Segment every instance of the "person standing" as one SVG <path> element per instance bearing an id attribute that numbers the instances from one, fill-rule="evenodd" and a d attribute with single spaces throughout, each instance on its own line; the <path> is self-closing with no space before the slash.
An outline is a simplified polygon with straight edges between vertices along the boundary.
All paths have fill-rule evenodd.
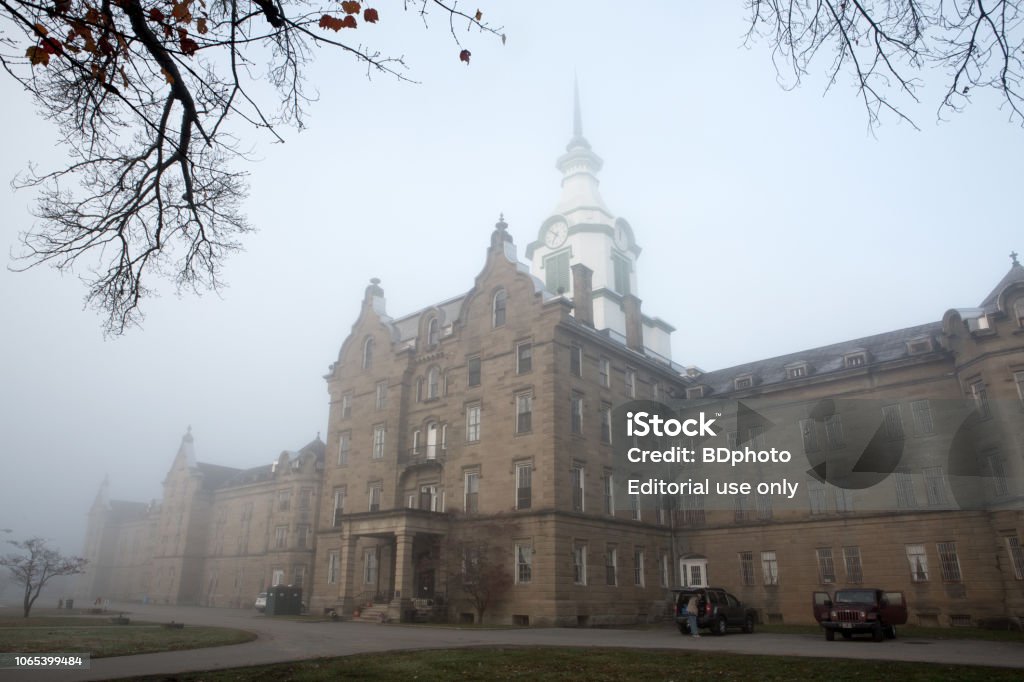
<path id="1" fill-rule="evenodd" d="M 698 604 L 698 599 L 697 594 L 693 594 L 687 602 L 683 613 L 687 616 L 688 622 L 692 637 L 700 638 L 697 622 Z"/>

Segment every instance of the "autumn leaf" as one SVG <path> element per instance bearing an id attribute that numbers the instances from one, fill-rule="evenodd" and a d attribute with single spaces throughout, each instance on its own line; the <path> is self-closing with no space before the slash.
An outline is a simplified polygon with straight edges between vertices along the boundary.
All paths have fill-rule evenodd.
<path id="1" fill-rule="evenodd" d="M 50 56 L 42 47 L 36 46 L 30 46 L 26 51 L 26 57 L 28 57 L 32 66 L 42 64 L 44 67 L 48 65 Z"/>
<path id="2" fill-rule="evenodd" d="M 357 22 L 356 18 L 352 15 L 348 15 L 342 19 L 341 23 L 342 27 L 349 28 L 357 28 Z"/>
<path id="3" fill-rule="evenodd" d="M 336 32 L 342 28 L 342 20 L 336 17 L 326 14 L 321 17 L 319 24 L 321 28 L 332 30 Z"/>
<path id="4" fill-rule="evenodd" d="M 181 52 L 187 56 L 193 56 L 199 48 L 199 45 L 193 40 L 187 36 L 181 36 L 180 41 Z"/>
<path id="5" fill-rule="evenodd" d="M 470 61 L 471 51 L 464 49 L 460 52 L 459 57 L 460 60 L 468 65 Z"/>
<path id="6" fill-rule="evenodd" d="M 482 17 L 482 12 L 478 9 L 475 14 L 474 18 L 477 22 L 481 21 Z"/>
<path id="7" fill-rule="evenodd" d="M 152 8 L 149 12 L 149 18 L 153 21 L 159 23 L 165 21 L 165 15 L 157 8 Z"/>
<path id="8" fill-rule="evenodd" d="M 168 84 L 173 85 L 175 81 L 172 75 L 166 68 L 162 68 L 161 70 Z"/>
<path id="9" fill-rule="evenodd" d="M 364 20 L 369 23 L 376 23 L 379 19 L 378 10 L 371 8 L 367 8 L 364 12 Z"/>
<path id="10" fill-rule="evenodd" d="M 171 15 L 177 22 L 186 24 L 191 22 L 192 18 L 188 4 L 185 2 L 174 3 Z"/>
<path id="11" fill-rule="evenodd" d="M 46 36 L 48 33 L 48 29 L 40 23 L 35 23 L 34 28 L 35 32 L 40 36 Z"/>
<path id="12" fill-rule="evenodd" d="M 360 3 L 352 0 L 344 0 L 341 4 L 342 9 L 345 13 L 349 15 L 359 13 L 361 9 Z"/>
<path id="13" fill-rule="evenodd" d="M 63 46 L 60 41 L 49 37 L 43 39 L 41 43 L 42 48 L 48 53 L 51 54 L 61 55 L 63 52 Z"/>
<path id="14" fill-rule="evenodd" d="M 207 22 L 207 18 L 199 18 L 196 23 L 196 28 L 199 34 L 206 34 L 208 31 Z"/>

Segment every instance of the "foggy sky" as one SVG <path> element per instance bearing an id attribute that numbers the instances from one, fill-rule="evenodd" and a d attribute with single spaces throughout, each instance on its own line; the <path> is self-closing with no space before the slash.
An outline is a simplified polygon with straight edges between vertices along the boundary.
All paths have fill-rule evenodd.
<path id="1" fill-rule="evenodd" d="M 923 105 L 909 108 L 922 131 L 888 118 L 872 135 L 850 79 L 823 96 L 824 79 L 812 77 L 791 93 L 779 88 L 767 44 L 743 47 L 746 17 L 741 2 L 644 4 L 561 2 L 542 8 L 520 2 L 483 7 L 488 19 L 505 26 L 509 44 L 467 35 L 473 61 L 466 67 L 441 20 L 425 32 L 412 20 L 388 34 L 387 15 L 366 39 L 404 54 L 418 85 L 365 77 L 365 68 L 338 56 L 317 62 L 308 74 L 319 95 L 303 132 L 286 131 L 285 145 L 248 132 L 254 156 L 247 213 L 259 230 L 225 268 L 226 289 L 219 295 L 177 297 L 168 283 L 146 306 L 145 328 L 104 341 L 98 315 L 81 307 L 84 290 L 77 278 L 42 269 L 19 274 L 0 270 L 0 434 L 6 467 L 0 494 L 0 524 L 21 537 L 44 535 L 69 552 L 81 551 L 85 514 L 105 474 L 115 499 L 154 500 L 186 427 L 192 425 L 198 459 L 239 468 L 269 463 L 283 449 L 297 449 L 327 428 L 327 397 L 323 377 L 354 321 L 368 278 L 381 277 L 390 315 L 401 316 L 468 290 L 484 261 L 490 231 L 502 211 L 521 255 L 555 205 L 560 177 L 553 165 L 571 136 L 573 73 L 579 74 L 585 136 L 605 162 L 600 188 L 610 210 L 630 221 L 642 249 L 637 278 L 644 311 L 675 325 L 673 358 L 708 370 L 935 320 L 949 308 L 977 305 L 1010 267 L 1009 250 L 1024 250 L 1018 208 L 1024 133 L 982 92 L 967 113 L 936 122 L 942 74 L 926 74 L 934 86 L 921 91 Z M 55 133 L 9 79 L 0 80 L 4 141 L 0 178 L 10 179 L 31 161 L 48 170 L 62 163 Z M 17 248 L 17 233 L 31 224 L 31 193 L 0 189 L 0 237 L 6 252 Z"/>

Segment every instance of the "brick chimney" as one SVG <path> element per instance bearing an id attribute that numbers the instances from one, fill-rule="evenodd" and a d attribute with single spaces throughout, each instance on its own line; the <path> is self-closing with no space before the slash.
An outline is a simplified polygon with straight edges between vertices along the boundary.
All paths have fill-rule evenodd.
<path id="1" fill-rule="evenodd" d="M 642 353 L 644 348 L 643 341 L 643 334 L 641 308 L 641 300 L 632 294 L 627 294 L 623 296 L 623 307 L 625 315 L 626 341 L 627 347 L 638 352 Z"/>
<path id="2" fill-rule="evenodd" d="M 594 327 L 593 316 L 593 303 L 592 280 L 593 271 L 581 263 L 577 263 L 571 267 L 573 282 L 573 301 L 575 310 L 574 314 L 578 321 L 590 327 Z"/>

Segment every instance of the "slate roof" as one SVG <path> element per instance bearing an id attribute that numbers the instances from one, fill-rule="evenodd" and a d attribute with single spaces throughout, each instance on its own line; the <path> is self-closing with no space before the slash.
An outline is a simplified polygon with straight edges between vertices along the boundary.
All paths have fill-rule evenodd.
<path id="1" fill-rule="evenodd" d="M 807 363 L 807 378 L 846 369 L 844 358 L 849 354 L 861 351 L 867 352 L 867 366 L 900 359 L 911 355 L 908 348 L 908 341 L 924 338 L 931 339 L 932 353 L 941 349 L 937 341 L 943 327 L 940 321 L 925 324 L 797 352 L 705 373 L 694 378 L 695 383 L 712 389 L 705 392 L 705 397 L 734 392 L 734 378 L 750 374 L 754 380 L 751 388 L 780 383 L 787 380 L 787 368 L 802 363 Z"/>
<path id="2" fill-rule="evenodd" d="M 1018 282 L 1024 282 L 1024 267 L 1015 261 L 1010 269 L 1004 277 L 981 303 L 980 307 L 986 309 L 987 312 L 992 312 L 996 308 L 999 295 L 1005 288 L 1011 284 Z"/>

